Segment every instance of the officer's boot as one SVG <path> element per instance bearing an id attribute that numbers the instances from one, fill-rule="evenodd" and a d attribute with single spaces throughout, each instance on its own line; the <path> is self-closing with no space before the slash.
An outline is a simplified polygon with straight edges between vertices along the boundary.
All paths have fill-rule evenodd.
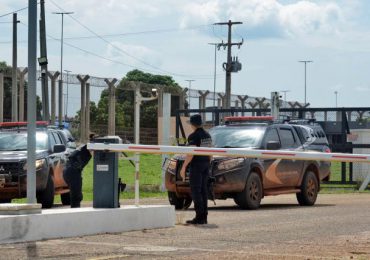
<path id="1" fill-rule="evenodd" d="M 194 219 L 186 221 L 187 224 L 206 224 L 204 217 L 204 214 L 202 214 L 196 213 L 196 215 Z"/>

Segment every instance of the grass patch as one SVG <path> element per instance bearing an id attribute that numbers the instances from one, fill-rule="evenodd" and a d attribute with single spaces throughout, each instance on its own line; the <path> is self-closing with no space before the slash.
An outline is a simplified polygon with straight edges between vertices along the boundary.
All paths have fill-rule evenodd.
<path id="1" fill-rule="evenodd" d="M 167 193 L 152 190 L 158 190 L 162 182 L 162 172 L 161 168 L 162 164 L 162 156 L 153 154 L 141 154 L 140 157 L 140 177 L 139 175 L 140 187 L 142 188 L 149 185 L 155 187 L 148 191 L 140 191 L 140 197 L 144 198 L 151 197 L 164 197 Z M 132 187 L 135 181 L 135 167 L 128 161 L 120 158 L 118 168 L 119 166 L 119 178 L 121 178 L 122 182 L 127 184 L 129 187 L 129 191 L 121 193 L 120 197 L 124 199 L 129 199 L 134 198 L 134 192 Z M 89 164 L 84 168 L 83 173 L 83 191 L 84 201 L 92 201 L 93 197 L 93 160 L 90 160 Z M 129 158 L 134 154 L 128 154 Z"/>

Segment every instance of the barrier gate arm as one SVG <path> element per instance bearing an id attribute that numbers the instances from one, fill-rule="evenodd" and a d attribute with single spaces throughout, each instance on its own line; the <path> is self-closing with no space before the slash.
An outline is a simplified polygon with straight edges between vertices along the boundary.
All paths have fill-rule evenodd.
<path id="1" fill-rule="evenodd" d="M 108 152 L 120 152 L 127 151 L 141 153 L 170 154 L 180 154 L 203 155 L 221 155 L 233 157 L 265 158 L 287 159 L 300 160 L 314 160 L 325 161 L 348 162 L 355 162 L 370 163 L 370 154 L 355 154 L 333 153 L 307 152 L 284 151 L 280 150 L 279 151 L 271 150 L 257 150 L 245 148 L 219 148 L 197 147 L 170 146 L 154 145 L 144 145 L 122 144 L 87 143 L 87 148 L 90 150 L 104 150 Z"/>
<path id="2" fill-rule="evenodd" d="M 264 150 L 257 150 L 245 148 L 219 148 L 197 147 L 172 146 L 152 145 L 121 144 L 89 143 L 88 142 L 87 147 L 90 150 L 101 150 L 109 152 L 126 152 L 128 151 L 138 153 L 163 154 L 180 154 L 203 155 L 220 155 L 234 157 L 265 158 L 267 158 L 301 160 L 316 160 L 323 161 L 346 162 L 353 162 L 370 163 L 370 154 L 355 154 L 333 153 L 307 152 Z M 359 190 L 364 190 L 370 182 L 370 173 L 369 173 L 362 184 Z M 139 191 L 135 191 L 135 193 Z"/>

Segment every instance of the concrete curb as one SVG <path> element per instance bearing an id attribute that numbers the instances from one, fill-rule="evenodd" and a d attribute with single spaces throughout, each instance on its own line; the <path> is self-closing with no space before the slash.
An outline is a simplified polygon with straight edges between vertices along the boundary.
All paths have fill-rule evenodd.
<path id="1" fill-rule="evenodd" d="M 0 244 L 58 238 L 120 232 L 137 230 L 172 227 L 175 225 L 176 216 L 174 207 L 169 205 L 147 205 L 145 206 L 123 206 L 117 209 L 96 209 L 92 208 L 58 209 L 43 210 L 41 214 L 25 215 L 0 215 Z"/>

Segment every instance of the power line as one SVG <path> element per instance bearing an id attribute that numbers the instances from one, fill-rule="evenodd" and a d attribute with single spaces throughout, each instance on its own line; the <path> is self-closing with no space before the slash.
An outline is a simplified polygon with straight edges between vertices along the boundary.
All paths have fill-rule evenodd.
<path id="1" fill-rule="evenodd" d="M 166 33 L 179 31 L 188 30 L 194 30 L 209 26 L 211 26 L 208 24 L 206 25 L 200 25 L 192 27 L 182 28 L 176 28 L 162 29 L 150 30 L 134 32 L 130 32 L 113 34 L 99 35 L 102 37 L 118 37 L 123 36 L 138 35 L 142 34 L 161 33 Z M 96 36 L 81 36 L 77 37 L 67 37 L 64 39 L 71 40 L 78 40 L 99 38 Z"/>
<path id="2" fill-rule="evenodd" d="M 75 45 L 71 44 L 67 42 L 64 42 L 65 45 L 89 55 L 94 56 L 101 59 L 114 63 L 124 66 L 133 68 L 134 69 L 140 69 L 140 70 L 152 73 L 158 73 L 152 70 L 146 69 L 136 66 L 131 65 L 126 63 L 111 59 L 100 55 L 96 53 L 79 47 Z M 201 77 L 193 75 L 189 75 L 199 80 L 210 79 L 211 77 L 212 76 L 206 77 L 208 76 Z M 48 34 L 47 35 L 48 38 L 56 41 L 60 41 L 61 40 Z M 19 23 L 27 27 L 28 25 L 22 22 Z M 217 77 L 221 77 L 223 75 L 217 75 Z"/>
<path id="3" fill-rule="evenodd" d="M 16 13 L 20 11 L 22 11 L 28 9 L 28 6 L 17 10 L 15 10 L 14 11 L 1 15 L 0 14 L 0 18 L 10 15 L 14 13 Z"/>
<path id="4" fill-rule="evenodd" d="M 178 28 L 160 29 L 143 31 L 133 32 L 119 33 L 115 34 L 111 34 L 99 35 L 102 37 L 118 37 L 123 36 L 138 35 L 142 34 L 161 33 L 166 33 L 179 31 L 188 30 L 195 30 L 204 27 L 209 26 L 211 25 L 198 25 L 198 26 L 183 28 Z M 77 40 L 94 39 L 99 37 L 95 36 L 84 36 L 68 37 L 64 37 L 65 40 Z M 2 41 L 0 44 L 4 44 L 11 43 L 11 41 Z M 1 23 L 13 23 L 11 22 L 0 22 Z M 17 41 L 20 42 L 28 42 L 26 41 Z"/>
<path id="5" fill-rule="evenodd" d="M 98 34 L 75 18 L 71 15 L 69 15 L 72 19 L 83 27 L 91 33 L 106 43 L 125 55 L 130 57 L 156 70 L 175 76 L 182 77 L 188 77 L 192 75 L 190 75 L 176 73 L 166 70 L 160 68 L 132 55 L 126 51 L 119 47 L 113 44 Z M 65 11 L 65 10 L 54 2 L 55 1 L 50 0 L 50 2 L 58 8 L 63 11 Z M 196 75 L 199 76 L 204 76 L 202 75 Z"/>

